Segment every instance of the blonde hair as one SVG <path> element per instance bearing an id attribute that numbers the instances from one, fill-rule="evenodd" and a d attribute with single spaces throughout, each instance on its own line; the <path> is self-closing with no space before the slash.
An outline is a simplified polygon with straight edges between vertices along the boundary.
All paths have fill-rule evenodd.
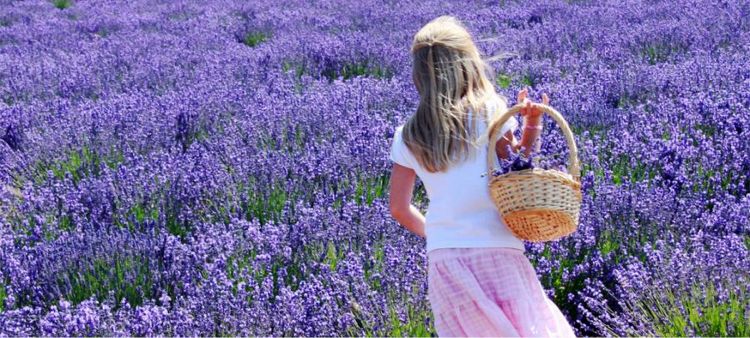
<path id="1" fill-rule="evenodd" d="M 479 52 L 466 28 L 456 18 L 449 16 L 441 16 L 431 21 L 419 30 L 414 38 L 411 51 L 413 58 L 413 79 L 420 96 L 420 101 L 416 112 L 406 123 L 403 129 L 403 140 L 423 168 L 430 172 L 444 171 L 452 164 L 473 156 L 473 149 L 476 144 L 477 137 L 474 126 L 479 112 L 484 111 L 483 119 L 487 119 L 485 105 L 491 99 L 502 99 L 496 92 L 486 73 L 489 68 L 481 58 Z M 468 115 L 469 108 L 475 116 Z"/>

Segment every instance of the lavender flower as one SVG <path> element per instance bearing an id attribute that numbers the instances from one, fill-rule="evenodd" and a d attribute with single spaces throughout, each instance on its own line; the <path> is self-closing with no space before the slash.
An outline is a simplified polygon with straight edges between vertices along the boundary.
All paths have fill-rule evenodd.
<path id="1" fill-rule="evenodd" d="M 529 86 L 532 99 L 545 91 L 572 128 L 579 149 L 583 202 L 578 231 L 561 241 L 526 245 L 546 293 L 555 301 L 580 335 L 747 335 L 748 292 L 746 278 L 750 229 L 750 119 L 750 44 L 746 2 L 679 1 L 648 3 L 630 1 L 570 2 L 467 2 L 409 1 L 393 5 L 375 1 L 283 2 L 221 0 L 209 2 L 171 1 L 27 1 L 4 4 L 0 13 L 0 336 L 75 335 L 391 336 L 435 334 L 427 295 L 425 243 L 388 217 L 388 152 L 394 128 L 405 121 L 418 104 L 407 46 L 420 26 L 436 16 L 451 12 L 467 24 L 484 56 L 506 56 L 490 59 L 498 92 L 512 100 L 520 87 Z M 494 172 L 499 175 L 528 168 L 562 169 L 570 150 L 554 122 L 545 117 L 542 148 L 529 159 L 515 155 Z M 673 315 L 654 320 L 637 306 L 669 305 Z M 735 320 L 713 323 L 695 320 L 680 330 L 669 329 L 692 314 Z M 425 208 L 429 198 L 420 184 L 414 202 Z"/>

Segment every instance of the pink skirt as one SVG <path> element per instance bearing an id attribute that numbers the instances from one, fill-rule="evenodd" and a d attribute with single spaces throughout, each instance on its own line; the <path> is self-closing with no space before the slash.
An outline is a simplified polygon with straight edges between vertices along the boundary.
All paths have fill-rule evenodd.
<path id="1" fill-rule="evenodd" d="M 574 331 L 560 310 L 546 295 L 531 263 L 522 251 L 514 248 L 496 247 L 492 248 L 444 248 L 432 250 L 428 254 L 428 296 L 435 320 L 434 325 L 439 336 L 492 336 L 575 337 Z"/>

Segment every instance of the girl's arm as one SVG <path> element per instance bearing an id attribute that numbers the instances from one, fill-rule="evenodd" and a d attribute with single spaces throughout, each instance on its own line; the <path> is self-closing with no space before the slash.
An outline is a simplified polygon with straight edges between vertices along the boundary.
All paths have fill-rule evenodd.
<path id="1" fill-rule="evenodd" d="M 414 187 L 416 180 L 416 173 L 410 168 L 394 163 L 390 179 L 390 212 L 394 219 L 410 231 L 421 237 L 425 238 L 424 230 L 425 218 L 421 213 L 411 202 Z"/>
<path id="2" fill-rule="evenodd" d="M 520 143 L 516 141 L 512 131 L 508 131 L 496 144 L 496 152 L 499 157 L 503 159 L 508 159 L 510 155 L 507 150 L 507 146 L 511 145 L 511 151 L 516 152 L 523 147 L 524 155 L 528 157 L 532 152 L 540 150 L 540 143 L 537 142 L 542 130 L 536 128 L 541 126 L 543 112 L 539 110 L 530 107 L 531 102 L 526 97 L 529 91 L 525 89 L 518 93 L 518 102 L 527 102 L 528 108 L 521 109 L 521 114 L 524 118 L 521 141 Z M 542 94 L 542 100 L 544 104 L 549 104 L 549 99 L 546 94 Z"/>
<path id="3" fill-rule="evenodd" d="M 534 151 L 538 151 L 540 147 L 540 143 L 536 142 L 541 133 L 541 130 L 533 129 L 526 129 L 524 128 L 521 142 L 517 142 L 512 131 L 508 131 L 496 144 L 496 152 L 499 157 L 503 159 L 508 159 L 510 155 L 508 152 L 508 146 L 509 144 L 512 152 L 518 152 L 522 147 L 524 150 L 524 155 L 528 157 L 532 151 L 532 145 Z M 523 125 L 528 125 L 535 126 L 540 124 L 542 122 L 531 122 L 525 121 Z"/>

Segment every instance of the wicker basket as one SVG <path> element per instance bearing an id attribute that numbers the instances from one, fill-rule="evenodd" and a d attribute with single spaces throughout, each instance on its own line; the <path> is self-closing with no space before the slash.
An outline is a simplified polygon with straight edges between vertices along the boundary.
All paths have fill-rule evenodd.
<path id="1" fill-rule="evenodd" d="M 504 221 L 517 238 L 533 242 L 542 242 L 556 240 L 573 233 L 577 228 L 582 198 L 580 180 L 580 169 L 577 154 L 577 148 L 571 131 L 566 121 L 559 112 L 547 105 L 535 103 L 533 105 L 552 117 L 562 129 L 570 150 L 569 154 L 568 173 L 555 170 L 548 170 L 536 168 L 518 171 L 512 171 L 506 174 L 492 177 L 496 155 L 494 144 L 490 143 L 487 160 L 488 172 L 490 176 L 489 189 L 493 200 Z M 518 104 L 512 107 L 489 126 L 489 139 L 494 140 L 501 126 L 510 118 L 521 110 L 526 104 Z"/>

